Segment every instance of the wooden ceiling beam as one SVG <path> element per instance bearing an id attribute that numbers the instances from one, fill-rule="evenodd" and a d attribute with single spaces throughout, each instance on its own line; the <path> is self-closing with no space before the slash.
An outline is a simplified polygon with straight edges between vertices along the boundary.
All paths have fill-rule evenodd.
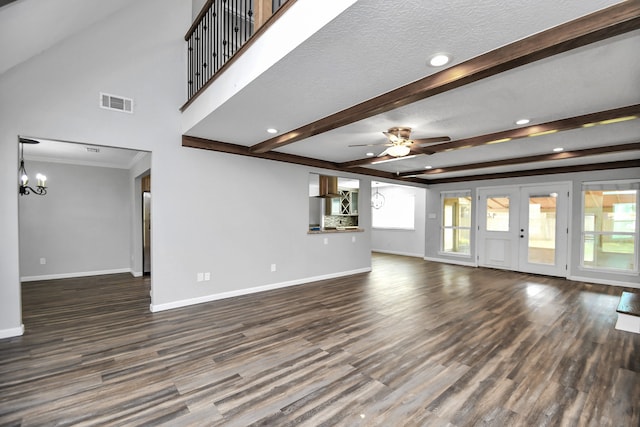
<path id="1" fill-rule="evenodd" d="M 640 1 L 635 0 L 620 3 L 499 48 L 371 99 L 250 147 L 252 153 L 262 153 L 389 111 L 441 93 L 449 91 L 521 66 L 593 43 L 635 30 L 640 29 Z"/>
<path id="2" fill-rule="evenodd" d="M 619 161 L 615 162 L 597 163 L 582 165 L 548 168 L 538 168 L 531 170 L 523 170 L 503 173 L 485 174 L 459 177 L 432 179 L 425 179 L 421 180 L 422 183 L 430 185 L 459 182 L 467 182 L 472 181 L 524 177 L 556 174 L 606 170 L 614 169 L 635 168 L 640 167 L 640 160 L 636 159 L 635 160 Z"/>
<path id="3" fill-rule="evenodd" d="M 412 148 L 410 155 L 424 154 L 428 155 L 455 149 L 468 148 L 481 145 L 499 142 L 506 142 L 546 133 L 565 131 L 580 128 L 586 125 L 593 126 L 612 120 L 628 117 L 640 117 L 640 104 L 629 106 L 573 117 L 553 121 L 524 127 L 520 127 L 498 132 L 461 139 L 429 146 Z M 347 162 L 341 163 L 340 167 L 353 167 L 367 165 L 386 159 L 391 156 L 386 156 L 382 158 L 369 157 Z"/>
<path id="4" fill-rule="evenodd" d="M 414 171 L 401 172 L 398 176 L 405 176 L 434 175 L 467 170 L 478 169 L 511 165 L 557 160 L 570 159 L 617 152 L 632 151 L 640 151 L 640 142 L 633 143 L 614 145 L 562 152 L 498 160 L 478 163 L 464 164 L 446 167 L 436 168 L 428 170 L 422 169 Z M 638 160 L 638 166 L 640 166 L 640 160 Z"/>
<path id="5" fill-rule="evenodd" d="M 182 135 L 182 147 L 195 148 L 232 154 L 296 164 L 311 167 L 370 176 L 383 179 L 396 180 L 415 183 L 422 183 L 424 180 L 410 177 L 401 177 L 397 174 L 366 168 L 353 168 L 346 170 L 333 162 L 325 161 L 312 158 L 277 152 L 259 153 L 254 153 L 249 150 L 249 147 L 240 145 L 190 136 Z"/>

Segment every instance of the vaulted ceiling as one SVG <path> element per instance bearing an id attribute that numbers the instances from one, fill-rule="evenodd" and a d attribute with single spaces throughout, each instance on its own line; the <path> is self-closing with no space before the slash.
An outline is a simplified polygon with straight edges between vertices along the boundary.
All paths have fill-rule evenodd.
<path id="1" fill-rule="evenodd" d="M 524 2 L 507 1 L 476 2 L 467 0 L 386 2 L 381 0 L 359 0 L 194 126 L 186 130 L 182 145 L 398 179 L 428 183 L 582 170 L 640 166 L 640 1 Z M 414 146 L 410 155 L 396 160 L 378 156 L 385 146 L 356 146 L 387 142 L 382 132 L 394 126 L 410 127 L 414 138 L 449 136 L 451 141 L 424 147 Z M 453 61 L 440 69 L 426 64 L 431 55 L 441 52 L 452 54 Z M 271 127 L 280 131 L 274 138 L 265 132 Z M 517 119 L 530 119 L 527 125 L 516 125 Z"/>

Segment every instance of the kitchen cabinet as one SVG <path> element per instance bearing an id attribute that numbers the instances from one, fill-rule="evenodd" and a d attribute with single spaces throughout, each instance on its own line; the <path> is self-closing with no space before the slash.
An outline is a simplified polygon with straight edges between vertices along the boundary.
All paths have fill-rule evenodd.
<path id="1" fill-rule="evenodd" d="M 325 211 L 327 215 L 358 215 L 358 191 L 339 189 L 339 198 L 326 199 Z"/>

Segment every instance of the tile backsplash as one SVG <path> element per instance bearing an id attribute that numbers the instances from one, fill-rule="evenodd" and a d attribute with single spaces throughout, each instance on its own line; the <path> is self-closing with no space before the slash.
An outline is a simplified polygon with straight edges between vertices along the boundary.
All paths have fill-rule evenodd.
<path id="1" fill-rule="evenodd" d="M 324 228 L 330 227 L 353 226 L 358 226 L 358 216 L 353 215 L 324 215 Z"/>

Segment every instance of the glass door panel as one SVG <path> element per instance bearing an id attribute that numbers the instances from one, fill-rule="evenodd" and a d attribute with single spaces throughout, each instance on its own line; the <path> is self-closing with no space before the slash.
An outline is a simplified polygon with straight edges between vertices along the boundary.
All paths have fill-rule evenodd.
<path id="1" fill-rule="evenodd" d="M 488 197 L 486 209 L 487 213 L 486 231 L 509 231 L 509 212 L 510 200 L 508 196 L 501 197 L 497 196 L 498 197 Z"/>
<path id="2" fill-rule="evenodd" d="M 552 193 L 545 195 L 529 195 L 529 202 L 527 259 L 529 263 L 555 265 L 556 245 L 556 224 L 557 194 Z"/>

